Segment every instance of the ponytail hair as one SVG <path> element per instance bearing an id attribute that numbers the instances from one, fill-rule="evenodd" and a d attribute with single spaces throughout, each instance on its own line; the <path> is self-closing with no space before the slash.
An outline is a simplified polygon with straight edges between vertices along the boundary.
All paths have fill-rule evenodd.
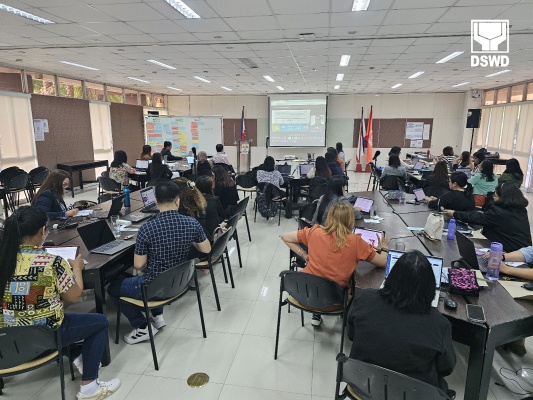
<path id="1" fill-rule="evenodd" d="M 473 186 L 469 183 L 467 183 L 467 187 L 466 185 L 464 193 L 467 198 L 471 198 L 473 194 Z"/>
<path id="2" fill-rule="evenodd" d="M 18 252 L 20 246 L 24 237 L 31 237 L 36 235 L 42 227 L 46 226 L 47 220 L 47 214 L 36 206 L 22 206 L 4 222 L 4 232 L 2 241 L 0 245 L 0 298 L 3 298 L 7 283 L 12 277 L 16 268 Z"/>

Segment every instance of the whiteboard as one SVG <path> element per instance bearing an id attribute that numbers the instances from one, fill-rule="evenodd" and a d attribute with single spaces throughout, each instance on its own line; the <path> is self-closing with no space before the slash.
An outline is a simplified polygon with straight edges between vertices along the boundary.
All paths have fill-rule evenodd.
<path id="1" fill-rule="evenodd" d="M 172 144 L 172 153 L 176 155 L 187 155 L 194 146 L 198 151 L 202 150 L 210 154 L 214 154 L 216 144 L 222 143 L 223 131 L 223 116 L 145 116 L 145 138 L 146 144 L 150 145 L 153 151 L 161 152 L 164 141 L 170 141 Z"/>

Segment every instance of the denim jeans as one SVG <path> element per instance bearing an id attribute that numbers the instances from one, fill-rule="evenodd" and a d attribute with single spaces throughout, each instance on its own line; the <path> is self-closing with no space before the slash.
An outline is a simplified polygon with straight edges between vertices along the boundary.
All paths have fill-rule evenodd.
<path id="1" fill-rule="evenodd" d="M 127 297 L 139 300 L 142 300 L 142 292 L 141 288 L 143 281 L 143 276 L 138 277 L 124 278 L 119 278 L 111 283 L 108 288 L 108 293 L 115 305 L 118 305 L 119 297 Z M 122 302 L 120 306 L 122 312 L 128 319 L 132 327 L 136 329 L 148 321 L 142 312 L 142 309 L 127 302 Z M 156 308 L 151 310 L 153 316 L 163 314 L 163 308 Z"/>
<path id="2" fill-rule="evenodd" d="M 89 314 L 65 314 L 60 328 L 61 334 L 62 346 L 66 347 L 70 345 L 83 340 L 82 352 L 83 362 L 83 373 L 82 380 L 87 381 L 97 380 L 99 367 L 105 348 L 108 343 L 108 322 L 106 318 L 103 314 L 91 313 Z"/>

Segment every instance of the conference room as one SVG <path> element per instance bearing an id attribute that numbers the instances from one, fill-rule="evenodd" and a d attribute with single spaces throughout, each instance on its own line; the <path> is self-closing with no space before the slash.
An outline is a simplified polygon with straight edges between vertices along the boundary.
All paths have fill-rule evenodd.
<path id="1" fill-rule="evenodd" d="M 516 0 L 462 0 L 417 2 L 410 0 L 105 0 L 4 0 L 0 5 L 0 261 L 0 286 L 4 285 L 0 337 L 0 391 L 5 399 L 79 398 L 144 399 L 260 399 L 315 400 L 350 398 L 522 399 L 532 395 L 533 341 L 533 297 L 529 293 L 532 230 L 528 219 L 533 181 L 533 62 L 531 19 L 533 3 Z M 413 288 L 423 274 L 406 275 L 424 267 L 432 284 L 422 310 L 402 305 L 391 293 L 394 280 Z M 94 319 L 98 336 L 75 336 L 73 321 Z M 49 261 L 47 267 L 25 266 L 29 254 Z M 469 280 L 473 290 L 455 288 L 456 273 Z M 157 245 L 162 249 L 161 267 L 154 268 Z M 411 301 L 421 301 L 423 289 L 417 285 Z M 114 250 L 98 248 L 119 243 Z"/>

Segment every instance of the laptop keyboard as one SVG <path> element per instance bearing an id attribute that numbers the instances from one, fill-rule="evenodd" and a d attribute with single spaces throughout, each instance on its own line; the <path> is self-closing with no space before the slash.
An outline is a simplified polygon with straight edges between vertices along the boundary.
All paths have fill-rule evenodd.
<path id="1" fill-rule="evenodd" d="M 93 250 L 100 252 L 104 252 L 112 249 L 118 246 L 123 244 L 125 242 L 122 240 L 115 240 L 115 241 L 108 243 L 99 247 Z"/>
<path id="2" fill-rule="evenodd" d="M 482 256 L 478 256 L 477 258 L 478 262 L 478 265 L 481 272 L 486 273 L 487 271 L 488 263 L 488 259 L 486 259 Z"/>

